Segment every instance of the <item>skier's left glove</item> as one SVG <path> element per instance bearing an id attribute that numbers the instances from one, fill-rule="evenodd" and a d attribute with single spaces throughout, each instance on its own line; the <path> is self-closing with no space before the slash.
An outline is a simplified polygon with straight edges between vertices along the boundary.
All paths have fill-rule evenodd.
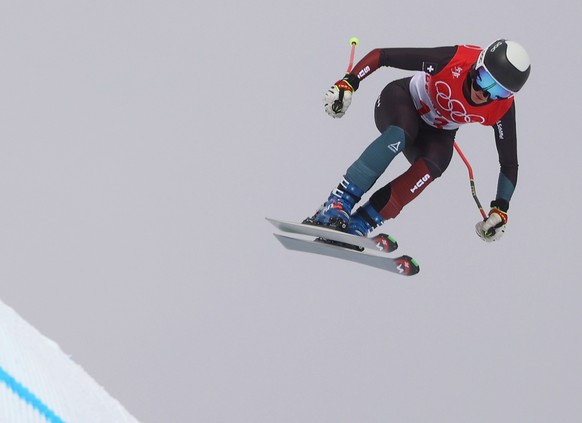
<path id="1" fill-rule="evenodd" d="M 508 206 L 507 201 L 499 200 L 491 202 L 491 209 L 489 213 L 488 218 L 476 224 L 476 232 L 480 238 L 487 242 L 491 242 L 499 240 L 503 236 L 508 218 L 507 214 Z"/>
<path id="2" fill-rule="evenodd" d="M 353 74 L 347 74 L 343 79 L 338 81 L 325 93 L 324 100 L 324 106 L 327 113 L 334 118 L 340 118 L 344 115 L 351 103 L 352 99 L 352 95 L 357 89 L 359 85 L 359 80 L 357 76 Z"/>

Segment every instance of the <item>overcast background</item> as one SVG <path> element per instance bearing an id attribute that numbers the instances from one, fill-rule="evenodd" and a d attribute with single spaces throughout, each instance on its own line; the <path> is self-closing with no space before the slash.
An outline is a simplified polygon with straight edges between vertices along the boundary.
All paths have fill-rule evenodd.
<path id="1" fill-rule="evenodd" d="M 581 2 L 572 0 L 556 4 L 498 0 L 478 3 L 420 1 L 413 3 L 376 1 L 274 2 L 111 1 L 0 1 L 0 299 L 64 349 L 141 422 L 450 422 L 573 422 L 582 420 L 582 356 L 579 260 L 580 158 L 582 152 L 579 133 Z M 374 100 L 387 82 L 410 73 L 383 68 L 362 83 L 345 118 L 336 121 L 325 114 L 321 100 L 326 89 L 345 73 L 352 36 L 360 37 L 356 60 L 375 47 L 468 44 L 486 45 L 500 36 L 516 40 L 528 49 L 533 64 L 530 80 L 517 98 L 520 174 L 505 237 L 495 245 L 481 242 L 472 229 L 480 216 L 472 200 L 465 166 L 456 156 L 444 176 L 383 229 L 398 238 L 401 251 L 417 258 L 423 270 L 412 279 L 338 260 L 285 251 L 276 241 L 264 216 L 297 221 L 312 213 L 339 181 L 344 171 L 377 135 L 373 120 Z M 475 125 L 460 129 L 457 140 L 474 167 L 478 193 L 484 206 L 495 196 L 498 168 L 492 129 Z M 400 156 L 381 180 L 385 184 L 407 167 Z"/>

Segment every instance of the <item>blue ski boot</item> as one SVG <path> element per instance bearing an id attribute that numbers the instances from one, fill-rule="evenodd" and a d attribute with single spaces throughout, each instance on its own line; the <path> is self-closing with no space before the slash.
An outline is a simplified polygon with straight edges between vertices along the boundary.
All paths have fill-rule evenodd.
<path id="1" fill-rule="evenodd" d="M 373 207 L 368 201 L 352 215 L 346 231 L 351 234 L 359 236 L 366 236 L 374 229 L 384 223 L 384 220 L 380 214 Z"/>
<path id="2" fill-rule="evenodd" d="M 331 192 L 328 199 L 313 216 L 306 219 L 302 222 L 303 224 L 320 225 L 341 231 L 345 231 L 347 229 L 352 209 L 364 193 L 361 189 L 344 177 L 342 181 L 335 190 Z"/>

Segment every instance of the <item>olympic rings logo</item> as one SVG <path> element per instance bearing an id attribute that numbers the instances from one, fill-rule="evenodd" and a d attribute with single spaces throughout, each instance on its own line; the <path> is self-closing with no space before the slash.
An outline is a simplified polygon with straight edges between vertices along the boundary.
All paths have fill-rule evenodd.
<path id="1" fill-rule="evenodd" d="M 452 94 L 451 87 L 446 83 L 442 81 L 438 81 L 434 84 L 436 91 L 436 97 L 435 99 L 437 104 L 442 111 L 447 112 L 452 121 L 460 124 L 471 123 L 479 123 L 483 124 L 486 120 L 483 116 L 472 114 L 468 114 L 463 103 L 458 100 L 451 98 Z"/>

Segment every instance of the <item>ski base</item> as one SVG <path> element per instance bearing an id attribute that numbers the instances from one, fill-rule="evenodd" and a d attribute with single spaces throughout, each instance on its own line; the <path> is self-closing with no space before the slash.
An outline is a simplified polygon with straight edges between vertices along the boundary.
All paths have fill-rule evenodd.
<path id="1" fill-rule="evenodd" d="M 284 232 L 307 236 L 311 236 L 315 238 L 320 238 L 325 242 L 347 248 L 357 247 L 359 251 L 366 249 L 386 253 L 394 251 L 398 248 L 398 244 L 394 238 L 387 234 L 379 234 L 370 238 L 365 237 L 361 237 L 332 229 L 322 226 L 317 226 L 290 222 L 286 222 L 269 218 L 265 218 L 278 229 Z"/>
<path id="2" fill-rule="evenodd" d="M 377 254 L 349 249 L 336 245 L 316 240 L 307 240 L 279 234 L 274 234 L 284 247 L 291 250 L 316 254 L 337 258 L 369 266 L 405 276 L 411 276 L 419 273 L 420 269 L 419 265 L 412 257 L 405 255 L 395 258 Z"/>

